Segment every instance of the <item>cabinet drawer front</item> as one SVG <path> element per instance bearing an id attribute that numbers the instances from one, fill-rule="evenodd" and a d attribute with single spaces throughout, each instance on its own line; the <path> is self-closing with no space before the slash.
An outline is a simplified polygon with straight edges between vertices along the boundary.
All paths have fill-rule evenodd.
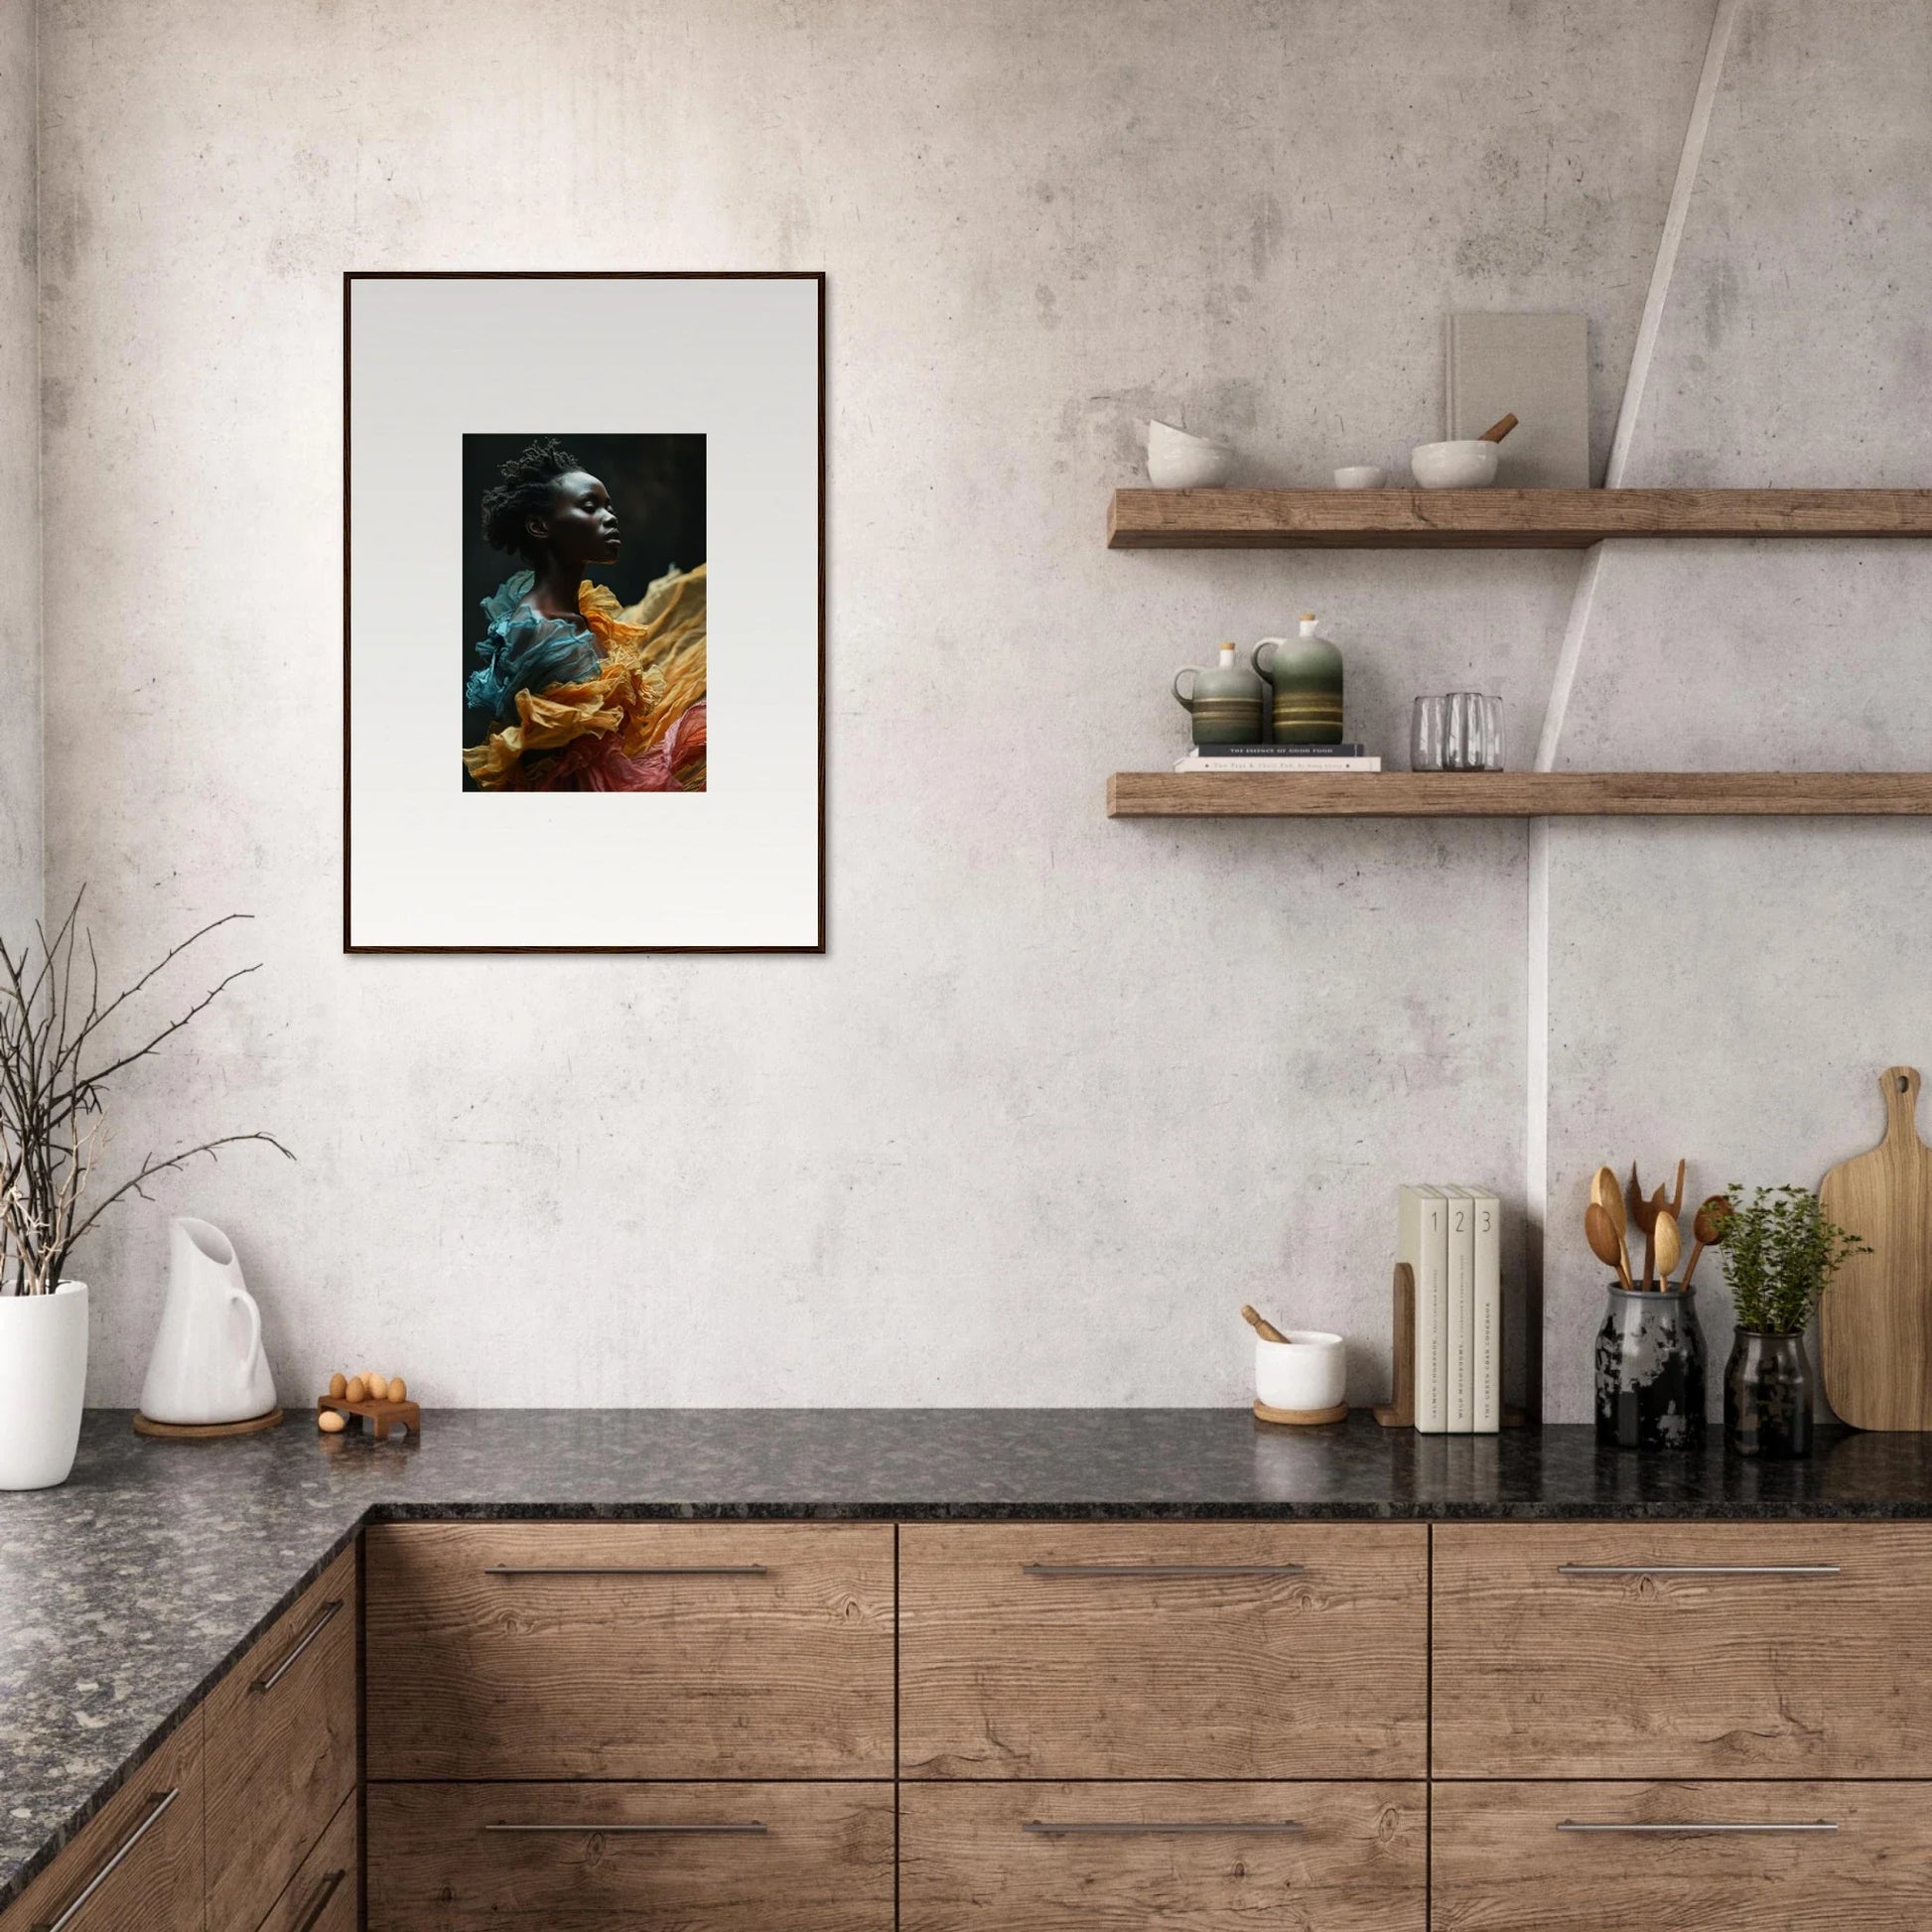
<path id="1" fill-rule="evenodd" d="M 336 1561 L 211 1692 L 207 1702 L 207 1932 L 254 1932 L 355 1784 L 357 1751 L 356 1622 L 356 1555 L 352 1548 Z"/>
<path id="2" fill-rule="evenodd" d="M 1691 1932 L 1921 1932 L 1932 1919 L 1932 1790 L 1911 1783 L 1707 1783 L 1438 1784 L 1434 1790 L 1433 1888 L 1437 1932 L 1649 1932 L 1668 1926 Z"/>
<path id="3" fill-rule="evenodd" d="M 891 1525 L 526 1525 L 442 1523 L 379 1526 L 367 1532 L 366 1644 L 369 1775 L 373 1778 L 555 1777 L 888 1777 L 892 1774 L 894 1535 Z"/>
<path id="4" fill-rule="evenodd" d="M 908 1526 L 901 1531 L 901 1755 L 907 1777 L 1388 1777 L 1424 1775 L 1427 1708 L 1427 1533 L 1421 1525 L 1191 1524 Z"/>
<path id="5" fill-rule="evenodd" d="M 368 1790 L 368 1932 L 469 1932 L 484 1924 L 498 1932 L 604 1932 L 672 1926 L 690 1932 L 893 1932 L 895 1807 L 890 1784 L 738 1783 L 657 1785 L 397 1784 Z"/>
<path id="6" fill-rule="evenodd" d="M 1316 1932 L 1425 1932 L 1426 1809 L 1422 1784 L 1124 1783 L 925 1784 L 901 1788 L 901 1926 L 904 1932 L 1135 1932 L 1157 1924 L 1213 1932 L 1266 1924 Z"/>
<path id="7" fill-rule="evenodd" d="M 1439 1526 L 1435 1537 L 1434 1769 L 1439 1776 L 1932 1777 L 1932 1622 L 1923 1611 L 1932 1584 L 1932 1529 L 1924 1526 L 1721 1524 Z"/>
<path id="8" fill-rule="evenodd" d="M 202 1932 L 204 1876 L 203 1722 L 197 1710 L 0 1919 L 4 1932 Z"/>
<path id="9" fill-rule="evenodd" d="M 264 1921 L 259 1932 L 357 1932 L 360 1863 L 356 1797 L 350 1792 Z"/>

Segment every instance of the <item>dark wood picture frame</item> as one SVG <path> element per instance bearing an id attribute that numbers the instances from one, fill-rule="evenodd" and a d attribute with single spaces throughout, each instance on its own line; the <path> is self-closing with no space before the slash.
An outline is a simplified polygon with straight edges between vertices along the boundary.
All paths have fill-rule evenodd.
<path id="1" fill-rule="evenodd" d="M 822 954 L 827 951 L 827 417 L 826 275 L 824 271 L 749 270 L 608 270 L 602 271 L 367 270 L 343 273 L 343 951 L 346 954 L 679 954 L 734 953 Z M 816 283 L 817 380 L 817 571 L 816 594 L 817 675 L 817 853 L 816 937 L 809 944 L 682 945 L 536 944 L 419 945 L 353 943 L 350 926 L 351 842 L 350 702 L 351 659 L 350 628 L 352 566 L 350 518 L 350 464 L 351 295 L 355 282 L 400 280 L 717 281 L 806 281 Z"/>

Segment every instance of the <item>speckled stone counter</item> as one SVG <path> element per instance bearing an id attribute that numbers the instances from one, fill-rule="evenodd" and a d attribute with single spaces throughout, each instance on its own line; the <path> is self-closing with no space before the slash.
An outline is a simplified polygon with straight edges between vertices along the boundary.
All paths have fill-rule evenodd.
<path id="1" fill-rule="evenodd" d="M 202 1446 L 136 1439 L 125 1412 L 89 1415 L 73 1478 L 60 1490 L 0 1497 L 0 1904 L 8 1901 L 366 1521 L 417 1518 L 1023 1518 L 1657 1519 L 1932 1518 L 1932 1438 L 1826 1433 L 1814 1460 L 1792 1465 L 1742 1463 L 1714 1446 L 1695 1457 L 1648 1457 L 1598 1450 L 1587 1428 L 1513 1431 L 1499 1438 L 1449 1439 L 1382 1431 L 1367 1417 L 1315 1432 L 1270 1431 L 1242 1411 L 432 1411 L 420 1442 L 321 1438 L 299 1417 L 269 1435 Z"/>

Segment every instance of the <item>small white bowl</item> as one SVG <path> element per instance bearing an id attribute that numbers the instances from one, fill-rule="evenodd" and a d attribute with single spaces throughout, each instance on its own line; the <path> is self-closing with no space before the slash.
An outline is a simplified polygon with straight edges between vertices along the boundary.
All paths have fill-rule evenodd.
<path id="1" fill-rule="evenodd" d="M 1226 483 L 1234 467 L 1234 452 L 1229 446 L 1194 436 L 1172 425 L 1151 420 L 1147 429 L 1147 464 L 1149 477 L 1155 487 L 1183 488 L 1220 486 Z"/>
<path id="2" fill-rule="evenodd" d="M 1493 484 L 1497 471 L 1500 445 L 1478 439 L 1431 443 L 1418 446 L 1412 451 L 1411 466 L 1416 483 L 1426 488 L 1472 488 Z"/>
<path id="3" fill-rule="evenodd" d="M 1256 1336 L 1256 1390 L 1259 1400 L 1270 1408 L 1307 1412 L 1329 1410 L 1344 1401 L 1346 1378 L 1345 1342 L 1337 1333 L 1289 1330 L 1287 1342 L 1275 1342 Z"/>
<path id="4" fill-rule="evenodd" d="M 1386 481 L 1386 473 L 1382 468 L 1371 466 L 1349 466 L 1335 469 L 1332 474 L 1335 487 L 1345 489 L 1373 489 L 1382 487 Z"/>

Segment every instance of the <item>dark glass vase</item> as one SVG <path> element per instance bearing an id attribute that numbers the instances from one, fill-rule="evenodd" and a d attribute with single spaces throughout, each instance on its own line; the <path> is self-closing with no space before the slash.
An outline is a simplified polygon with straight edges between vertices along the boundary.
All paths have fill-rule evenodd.
<path id="1" fill-rule="evenodd" d="M 1680 1451 L 1701 1449 L 1706 1431 L 1706 1346 L 1695 1306 L 1695 1290 L 1626 1290 L 1614 1282 L 1608 1285 L 1608 1309 L 1595 1343 L 1595 1395 L 1596 1439 L 1600 1445 L 1630 1449 Z"/>
<path id="2" fill-rule="evenodd" d="M 1727 1447 L 1746 1456 L 1793 1459 L 1809 1456 L 1813 1446 L 1814 1390 L 1813 1374 L 1802 1334 L 1774 1334 L 1737 1328 L 1725 1376 L 1725 1436 Z"/>

